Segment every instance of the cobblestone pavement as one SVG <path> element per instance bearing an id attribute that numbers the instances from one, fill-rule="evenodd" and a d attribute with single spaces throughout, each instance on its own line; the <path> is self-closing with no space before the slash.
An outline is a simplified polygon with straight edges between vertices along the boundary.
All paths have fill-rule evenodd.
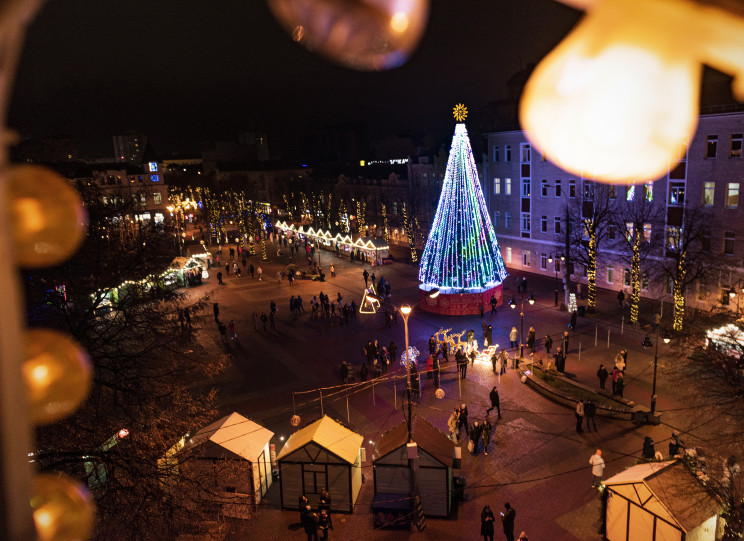
<path id="1" fill-rule="evenodd" d="M 364 267 L 391 282 L 393 304 L 417 301 L 417 266 L 400 263 L 373 268 L 322 252 L 321 261 L 324 269 L 333 261 L 337 276 L 324 282 L 297 280 L 292 288 L 285 280 L 278 284 L 275 273 L 289 262 L 287 256 L 261 261 L 264 278 L 224 276 L 225 286 L 217 286 L 214 271 L 205 285 L 187 291 L 194 298 L 208 291 L 219 304 L 222 321 L 237 320 L 239 344 L 222 345 L 210 310 L 197 324 L 196 337 L 215 354 L 225 350 L 233 355 L 228 371 L 213 382 L 220 390 L 224 412 L 236 411 L 271 429 L 276 435 L 277 452 L 281 447 L 279 438 L 291 435 L 290 416 L 297 412 L 304 424 L 318 418 L 322 412 L 340 420 L 365 437 L 367 459 L 362 468 L 366 479 L 353 515 L 336 515 L 330 539 L 480 539 L 480 512 L 487 503 L 498 513 L 508 500 L 516 510 L 516 533 L 525 530 L 531 540 L 599 540 L 599 494 L 591 488 L 589 458 L 597 447 L 602 448 L 607 465 L 606 478 L 633 464 L 641 451 L 643 437 L 650 434 L 662 452 L 675 422 L 690 426 L 695 422 L 661 368 L 657 392 L 659 409 L 668 425 L 636 427 L 627 421 L 598 419 L 598 432 L 576 433 L 573 411 L 549 400 L 522 383 L 514 369 L 499 377 L 492 373 L 490 365 L 476 363 L 464 381 L 455 377 L 454 361 L 443 365 L 442 384 L 446 397 L 436 400 L 432 380 L 422 377 L 422 397 L 413 411 L 444 431 L 450 410 L 459 403 L 468 403 L 471 423 L 484 417 L 492 385 L 500 390 L 503 418 L 495 428 L 490 455 L 472 456 L 463 448 L 462 468 L 454 473 L 466 478 L 465 498 L 450 520 L 428 519 L 424 533 L 373 530 L 369 505 L 373 496 L 371 461 L 379 435 L 404 420 L 402 404 L 405 381 L 401 365 L 393 366 L 378 382 L 343 389 L 340 377 L 341 360 L 351 361 L 357 369 L 362 363 L 362 347 L 371 338 L 386 346 L 393 338 L 402 352 L 404 341 L 402 320 L 391 329 L 385 328 L 383 314 L 361 315 L 346 326 L 325 320 L 311 321 L 307 313 L 293 320 L 289 312 L 289 296 L 300 294 L 308 311 L 310 298 L 322 291 L 333 300 L 340 291 L 345 302 L 362 300 Z M 648 329 L 631 330 L 613 292 L 600 292 L 597 312 L 580 319 L 572 338 L 566 371 L 585 385 L 598 386 L 595 373 L 600 362 L 611 367 L 620 347 L 630 348 L 626 397 L 647 406 L 650 398 L 653 352 L 644 351 L 640 344 Z M 254 521 L 227 524 L 216 537 L 227 539 L 305 539 L 297 521 L 297 513 L 278 509 L 278 486 L 275 482 Z M 539 339 L 536 357 L 544 355 L 541 337 L 548 333 L 558 337 L 567 327 L 569 316 L 554 306 L 554 280 L 529 275 L 529 288 L 538 301 L 532 306 L 525 303 L 524 328 L 535 327 Z M 424 361 L 429 336 L 441 327 L 455 330 L 474 329 L 479 342 L 482 337 L 480 316 L 444 317 L 415 309 L 410 318 L 410 343 L 420 349 Z M 484 320 L 493 326 L 494 342 L 508 344 L 508 332 L 513 325 L 520 329 L 519 307 L 514 311 L 504 304 L 492 318 L 487 312 Z M 271 299 L 280 307 L 275 331 L 253 330 L 251 312 L 268 312 Z M 509 302 L 519 273 L 506 278 L 503 298 Z M 659 309 L 648 303 L 641 313 L 648 315 Z M 661 364 L 671 361 L 660 346 Z M 270 244 L 267 251 L 273 257 L 277 249 Z M 496 539 L 503 538 L 497 524 Z M 248 259 L 257 267 L 257 256 Z"/>

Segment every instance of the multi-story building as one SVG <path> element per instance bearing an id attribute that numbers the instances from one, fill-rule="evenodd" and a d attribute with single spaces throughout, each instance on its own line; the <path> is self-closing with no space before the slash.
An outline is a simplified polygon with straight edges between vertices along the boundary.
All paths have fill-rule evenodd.
<path id="1" fill-rule="evenodd" d="M 743 136 L 744 132 L 744 112 L 701 115 L 697 132 L 677 163 L 671 164 L 667 175 L 654 181 L 639 180 L 626 186 L 614 185 L 598 190 L 595 181 L 563 171 L 531 146 L 522 130 L 487 133 L 487 153 L 483 165 L 483 188 L 506 265 L 512 272 L 528 272 L 554 277 L 558 288 L 568 294 L 562 283 L 567 272 L 573 284 L 587 282 L 587 270 L 575 260 L 576 242 L 582 242 L 581 222 L 596 206 L 604 203 L 599 197 L 610 200 L 614 213 L 605 230 L 597 261 L 596 282 L 598 287 L 619 290 L 630 286 L 630 264 L 622 246 L 630 222 L 623 222 L 622 213 L 629 212 L 630 201 L 639 197 L 647 198 L 650 218 L 643 225 L 647 257 L 659 265 L 668 255 L 667 248 L 679 238 L 686 216 L 691 216 L 693 209 L 705 211 L 712 218 L 706 226 L 699 242 L 701 251 L 709 252 L 718 269 L 707 273 L 707 281 L 687 290 L 687 305 L 703 307 L 726 301 L 731 287 L 741 294 L 744 270 L 744 204 L 738 195 L 744 186 Z M 643 272 L 641 295 L 657 299 L 671 299 L 671 282 L 658 274 Z"/>

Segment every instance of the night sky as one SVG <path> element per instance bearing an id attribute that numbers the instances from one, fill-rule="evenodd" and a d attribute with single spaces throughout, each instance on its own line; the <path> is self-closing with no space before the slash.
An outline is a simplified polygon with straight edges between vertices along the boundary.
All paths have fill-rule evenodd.
<path id="1" fill-rule="evenodd" d="M 337 66 L 294 43 L 275 20 L 264 2 L 257 0 L 127 0 L 49 0 L 30 28 L 14 91 L 8 123 L 24 136 L 75 135 L 82 156 L 112 155 L 111 136 L 132 129 L 148 134 L 157 153 L 195 152 L 199 142 L 216 139 L 235 140 L 239 130 L 252 128 L 268 131 L 270 146 L 287 147 L 303 129 L 349 121 L 366 121 L 374 138 L 405 130 L 453 130 L 451 111 L 456 102 L 463 102 L 472 110 L 506 95 L 505 81 L 526 63 L 539 61 L 573 26 L 581 14 L 551 0 L 435 0 L 431 8 L 429 24 L 422 41 L 407 64 L 390 72 L 362 73 Z"/>

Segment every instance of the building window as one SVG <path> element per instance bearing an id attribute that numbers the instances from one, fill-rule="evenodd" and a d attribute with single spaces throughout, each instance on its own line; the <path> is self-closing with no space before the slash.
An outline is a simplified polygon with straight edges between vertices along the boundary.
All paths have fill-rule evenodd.
<path id="1" fill-rule="evenodd" d="M 555 183 L 555 196 L 556 198 L 561 197 L 562 191 L 562 181 L 560 180 L 556 180 Z"/>
<path id="2" fill-rule="evenodd" d="M 531 221 L 530 214 L 528 213 L 522 213 L 521 216 L 521 232 L 525 233 L 529 233 L 531 229 Z"/>
<path id="3" fill-rule="evenodd" d="M 153 195 L 154 204 L 158 204 L 158 205 L 162 203 L 162 196 L 160 192 L 155 192 Z"/>
<path id="4" fill-rule="evenodd" d="M 726 208 L 738 208 L 739 188 L 739 183 L 728 183 L 727 186 L 726 204 Z"/>
<path id="5" fill-rule="evenodd" d="M 500 211 L 494 211 L 494 227 L 499 227 L 500 225 L 500 219 L 501 215 Z"/>
<path id="6" fill-rule="evenodd" d="M 555 217 L 554 220 L 554 233 L 556 234 L 560 234 L 561 232 L 561 218 L 559 217 Z"/>
<path id="7" fill-rule="evenodd" d="M 511 146 L 509 145 L 505 145 L 504 148 L 504 161 L 506 162 L 510 162 L 511 160 Z"/>
<path id="8" fill-rule="evenodd" d="M 610 266 L 608 267 L 607 268 L 607 283 L 610 284 L 614 283 L 614 267 Z"/>
<path id="9" fill-rule="evenodd" d="M 522 197 L 530 197 L 531 193 L 531 183 L 530 179 L 522 179 Z"/>
<path id="10" fill-rule="evenodd" d="M 609 240 L 615 240 L 616 238 L 616 226 L 614 225 L 609 225 L 608 232 L 608 236 Z"/>
<path id="11" fill-rule="evenodd" d="M 624 267 L 623 272 L 623 285 L 629 287 L 631 284 L 631 273 L 630 269 Z"/>
<path id="12" fill-rule="evenodd" d="M 631 201 L 634 199 L 635 191 L 635 185 L 631 184 L 630 184 L 626 186 L 626 191 L 625 195 L 626 201 Z"/>
<path id="13" fill-rule="evenodd" d="M 159 182 L 159 175 L 155 174 L 151 175 L 150 176 L 150 180 L 153 182 Z"/>
<path id="14" fill-rule="evenodd" d="M 703 229 L 701 236 L 701 251 L 706 252 L 711 252 L 711 231 L 708 229 Z"/>
<path id="15" fill-rule="evenodd" d="M 549 185 L 547 180 L 543 179 L 542 181 L 541 179 L 541 197 L 547 197 Z"/>
<path id="16" fill-rule="evenodd" d="M 716 158 L 717 154 L 718 136 L 717 135 L 713 136 L 709 136 L 707 137 L 705 158 L 710 159 Z"/>
<path id="17" fill-rule="evenodd" d="M 540 266 L 541 270 L 547 270 L 547 255 L 543 253 L 544 254 L 541 254 L 540 262 Z"/>
<path id="18" fill-rule="evenodd" d="M 706 206 L 712 206 L 714 203 L 715 186 L 715 182 L 710 181 L 704 182 L 703 195 L 703 199 L 702 203 Z"/>
<path id="19" fill-rule="evenodd" d="M 499 160 L 499 145 L 498 147 L 497 145 L 493 147 L 493 162 L 498 162 Z"/>
<path id="20" fill-rule="evenodd" d="M 531 145 L 527 143 L 523 143 L 520 145 L 521 153 L 521 163 L 531 163 Z"/>
<path id="21" fill-rule="evenodd" d="M 511 179 L 509 178 L 505 178 L 505 195 L 509 196 L 510 194 L 511 196 Z"/>
<path id="22" fill-rule="evenodd" d="M 547 216 L 541 216 L 541 232 L 546 233 L 547 231 Z"/>
<path id="23" fill-rule="evenodd" d="M 674 284 L 674 280 L 672 276 L 666 276 L 665 287 L 665 292 L 668 296 L 673 294 Z"/>
<path id="24" fill-rule="evenodd" d="M 510 226 L 511 218 L 511 214 L 508 212 L 505 213 L 504 222 L 504 226 L 505 228 L 509 228 Z"/>
<path id="25" fill-rule="evenodd" d="M 734 255 L 735 232 L 724 232 L 724 254 L 729 255 Z"/>
<path id="26" fill-rule="evenodd" d="M 493 181 L 493 194 L 496 195 L 500 195 L 501 191 L 501 183 L 500 178 L 494 178 Z"/>
<path id="27" fill-rule="evenodd" d="M 575 198 L 576 196 L 576 181 L 574 180 L 569 180 L 569 192 L 568 194 L 570 198 Z"/>
<path id="28" fill-rule="evenodd" d="M 652 224 L 646 222 L 643 226 L 643 233 L 644 239 L 646 243 L 650 243 L 652 238 Z"/>
<path id="29" fill-rule="evenodd" d="M 523 262 L 522 262 L 524 267 L 530 267 L 530 251 L 524 250 L 523 253 Z"/>
<path id="30" fill-rule="evenodd" d="M 634 235 L 634 226 L 633 222 L 625 222 L 625 227 L 627 235 L 627 240 L 631 243 Z"/>
<path id="31" fill-rule="evenodd" d="M 506 263 L 512 263 L 512 248 L 510 247 L 506 247 Z"/>
<path id="32" fill-rule="evenodd" d="M 652 202 L 653 200 L 653 181 L 649 181 L 645 183 L 644 188 L 644 196 L 646 200 L 647 201 Z"/>
<path id="33" fill-rule="evenodd" d="M 698 300 L 704 301 L 706 299 L 707 295 L 707 286 L 704 281 L 705 280 L 698 280 L 697 285 L 697 296 Z"/>
<path id="34" fill-rule="evenodd" d="M 648 290 L 649 282 L 649 276 L 648 272 L 643 272 L 641 276 L 641 289 L 644 290 Z"/>
<path id="35" fill-rule="evenodd" d="M 684 205 L 685 186 L 684 183 L 670 183 L 669 194 L 669 204 L 671 205 L 680 206 Z"/>
<path id="36" fill-rule="evenodd" d="M 738 159 L 742 158 L 742 150 L 743 134 L 739 133 L 740 134 L 732 134 L 731 139 L 730 152 L 729 157 Z"/>
<path id="37" fill-rule="evenodd" d="M 668 250 L 678 251 L 680 242 L 680 228 L 676 226 L 667 226 L 666 245 Z"/>
<path id="38" fill-rule="evenodd" d="M 594 183 L 591 181 L 584 181 L 583 188 L 583 199 L 586 201 L 594 201 Z"/>
<path id="39" fill-rule="evenodd" d="M 609 199 L 614 200 L 616 199 L 616 185 L 614 184 L 610 184 L 609 187 Z"/>

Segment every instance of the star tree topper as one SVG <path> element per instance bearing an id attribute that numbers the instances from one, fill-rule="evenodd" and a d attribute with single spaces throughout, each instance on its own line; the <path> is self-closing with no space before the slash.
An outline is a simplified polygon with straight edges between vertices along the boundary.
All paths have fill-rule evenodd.
<path id="1" fill-rule="evenodd" d="M 454 117 L 457 122 L 464 122 L 465 118 L 467 117 L 468 111 L 465 105 L 459 102 L 453 109 L 453 113 Z"/>

